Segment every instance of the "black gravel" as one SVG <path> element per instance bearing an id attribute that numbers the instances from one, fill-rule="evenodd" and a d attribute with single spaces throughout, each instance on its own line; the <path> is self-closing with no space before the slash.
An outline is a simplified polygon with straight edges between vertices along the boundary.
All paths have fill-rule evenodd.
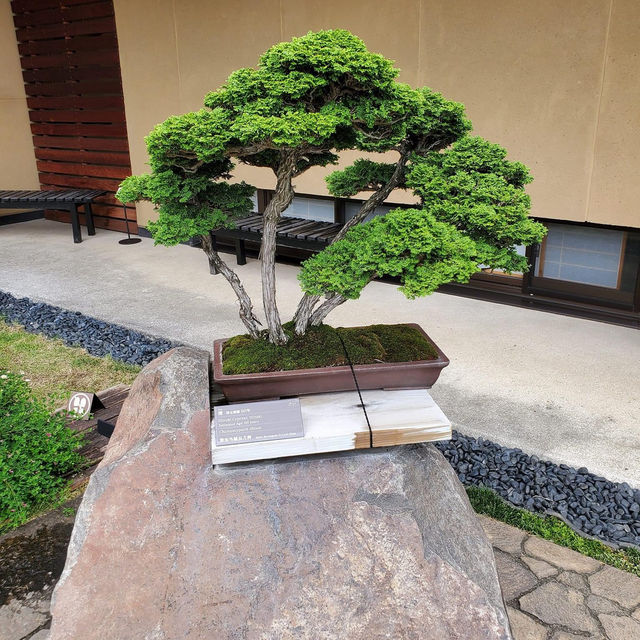
<path id="1" fill-rule="evenodd" d="M 489 487 L 512 504 L 533 512 L 558 516 L 576 531 L 615 546 L 632 546 L 640 548 L 640 490 L 631 488 L 627 483 L 615 483 L 591 473 L 585 468 L 576 469 L 563 464 L 556 464 L 525 453 L 518 448 L 507 448 L 485 439 L 468 437 L 454 431 L 451 441 L 435 443 L 455 470 L 462 484 Z M 57 307 L 0 292 L 0 316 L 24 326 L 27 331 L 60 338 L 69 346 L 81 346 L 94 356 L 109 355 L 115 359 L 133 364 L 144 365 L 178 344 Z"/>
<path id="2" fill-rule="evenodd" d="M 564 464 L 559 465 L 525 453 L 518 448 L 507 448 L 485 439 L 468 437 L 454 431 L 452 440 L 435 443 L 455 470 L 464 485 L 484 486 L 493 490 L 513 505 L 538 513 L 556 515 L 578 532 L 603 541 L 614 547 L 625 546 L 640 547 L 640 489 L 633 489 L 626 482 L 616 483 L 591 473 L 584 467 L 576 469 Z"/>
<path id="3" fill-rule="evenodd" d="M 83 347 L 92 355 L 100 357 L 110 355 L 113 359 L 132 364 L 145 365 L 161 354 L 178 345 L 168 340 L 154 337 L 114 324 L 102 321 L 86 316 L 79 312 L 68 311 L 48 304 L 35 302 L 27 298 L 17 298 L 8 293 L 0 292 L 0 317 L 5 317 L 8 321 L 22 324 L 28 332 L 62 339 L 66 345 Z"/>

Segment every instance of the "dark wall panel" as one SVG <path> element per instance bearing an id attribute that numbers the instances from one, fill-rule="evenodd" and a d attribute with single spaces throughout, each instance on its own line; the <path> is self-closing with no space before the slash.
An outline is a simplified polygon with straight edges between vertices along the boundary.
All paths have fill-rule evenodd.
<path id="1" fill-rule="evenodd" d="M 112 0 L 12 0 L 12 6 L 38 168 L 42 188 L 80 188 L 103 189 L 110 192 L 97 200 L 94 210 L 97 227 L 124 230 L 123 212 L 113 195 L 120 181 L 131 173 L 115 20 Z M 68 221 L 69 217 L 66 212 L 48 211 L 47 218 Z M 129 218 L 134 220 L 130 230 L 136 233 L 135 210 L 128 210 Z"/>

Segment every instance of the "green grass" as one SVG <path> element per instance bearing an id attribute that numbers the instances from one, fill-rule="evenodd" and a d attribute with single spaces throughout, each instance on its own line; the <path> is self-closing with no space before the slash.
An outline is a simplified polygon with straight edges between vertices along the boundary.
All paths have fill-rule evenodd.
<path id="1" fill-rule="evenodd" d="M 52 410 L 64 404 L 71 391 L 97 392 L 120 383 L 131 384 L 141 368 L 117 362 L 108 357 L 102 358 L 91 356 L 83 348 L 66 346 L 61 340 L 28 333 L 19 325 L 7 323 L 0 317 L 0 384 L 0 403 L 5 403 L 0 422 L 0 534 L 63 504 L 69 497 L 68 473 L 81 466 L 82 461 L 77 453 L 80 442 L 67 443 L 71 436 L 67 433 L 64 418 L 59 414 L 52 415 Z"/>
<path id="2" fill-rule="evenodd" d="M 294 333 L 292 323 L 286 323 L 283 328 L 290 339 L 284 346 L 273 345 L 264 338 L 254 339 L 247 335 L 236 336 L 227 342 L 223 351 L 223 373 L 228 374 L 240 374 L 348 365 L 340 337 L 344 343 L 353 364 L 370 364 L 378 362 L 399 362 L 436 359 L 437 355 L 435 348 L 419 331 L 406 325 L 372 325 L 367 327 L 335 328 L 325 325 L 310 328 L 302 337 Z"/>
<path id="3" fill-rule="evenodd" d="M 71 391 L 97 392 L 120 383 L 131 384 L 139 371 L 139 367 L 115 361 L 109 357 L 100 358 L 89 355 L 84 349 L 77 347 L 68 347 L 61 340 L 28 333 L 21 326 L 7 323 L 0 318 L 0 370 L 9 370 L 17 373 L 24 372 L 34 392 L 41 397 L 54 395 L 62 398 L 68 396 Z"/>
<path id="4" fill-rule="evenodd" d="M 466 488 L 467 494 L 475 511 L 501 521 L 562 546 L 566 547 L 607 564 L 640 576 L 640 551 L 629 548 L 614 549 L 599 541 L 582 537 L 561 520 L 553 516 L 542 516 L 513 506 L 504 501 L 498 494 L 488 488 L 471 486 Z"/>

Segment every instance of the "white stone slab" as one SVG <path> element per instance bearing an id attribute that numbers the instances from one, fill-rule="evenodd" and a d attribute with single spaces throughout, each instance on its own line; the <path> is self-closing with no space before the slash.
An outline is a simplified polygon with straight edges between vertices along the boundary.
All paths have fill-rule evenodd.
<path id="1" fill-rule="evenodd" d="M 219 464 L 366 448 L 370 447 L 370 434 L 357 391 L 310 395 L 300 397 L 304 437 L 233 445 L 216 446 L 212 420 L 212 464 Z M 363 391 L 362 395 L 373 434 L 373 446 L 378 447 L 449 439 L 451 435 L 451 424 L 425 388 L 406 390 L 381 390 Z"/>

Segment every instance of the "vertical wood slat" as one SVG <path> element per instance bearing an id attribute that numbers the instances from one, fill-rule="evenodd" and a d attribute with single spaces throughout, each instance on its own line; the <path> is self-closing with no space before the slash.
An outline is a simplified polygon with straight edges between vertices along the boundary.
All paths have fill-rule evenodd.
<path id="1" fill-rule="evenodd" d="M 131 173 L 115 20 L 112 0 L 13 0 L 11 4 L 23 74 L 41 187 L 45 189 L 94 188 L 110 192 L 93 208 L 97 227 L 124 230 L 121 210 L 113 196 L 121 179 Z M 68 221 L 68 213 L 48 210 L 47 218 Z M 132 232 L 137 232 L 134 208 L 129 213 Z"/>

